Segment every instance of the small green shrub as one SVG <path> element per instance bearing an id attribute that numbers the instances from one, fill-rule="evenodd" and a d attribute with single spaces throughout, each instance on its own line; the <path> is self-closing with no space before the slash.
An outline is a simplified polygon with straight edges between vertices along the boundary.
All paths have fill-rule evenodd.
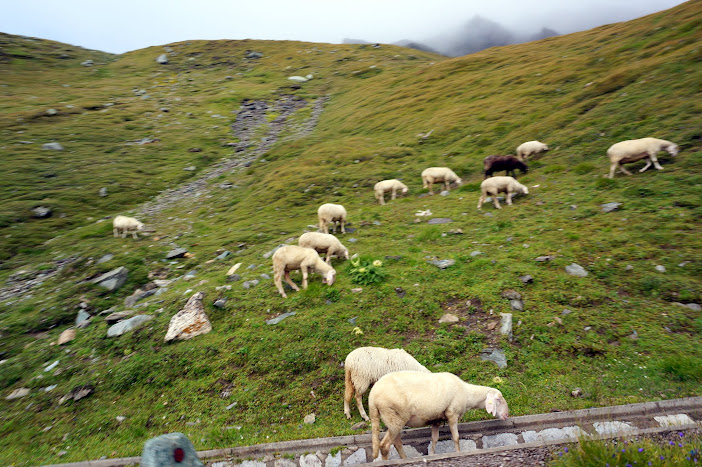
<path id="1" fill-rule="evenodd" d="M 352 283 L 360 285 L 366 285 L 375 284 L 381 282 L 385 279 L 386 275 L 385 271 L 382 270 L 383 263 L 379 260 L 373 260 L 364 256 L 363 258 L 351 258 L 347 272 L 350 278 Z"/>

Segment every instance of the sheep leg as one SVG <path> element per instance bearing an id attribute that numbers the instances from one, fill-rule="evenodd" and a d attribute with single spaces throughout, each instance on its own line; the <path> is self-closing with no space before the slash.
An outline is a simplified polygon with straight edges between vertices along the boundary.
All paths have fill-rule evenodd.
<path id="1" fill-rule="evenodd" d="M 294 289 L 292 290 L 298 291 L 300 290 L 298 286 L 291 280 L 290 275 L 290 271 L 285 271 L 284 277 L 286 282 Z M 282 289 L 282 283 L 281 285 L 281 291 Z"/>
<path id="2" fill-rule="evenodd" d="M 396 188 L 393 188 L 392 190 L 392 194 L 391 199 L 394 200 L 396 199 Z"/>
<path id="3" fill-rule="evenodd" d="M 379 444 L 381 454 L 383 460 L 387 460 L 390 448 L 391 443 L 398 447 L 398 441 L 399 445 L 398 454 L 400 454 L 401 458 L 407 458 L 402 447 L 401 440 L 398 439 L 401 433 L 402 427 L 399 428 L 395 427 L 389 426 L 387 431 L 385 435 Z"/>
<path id="4" fill-rule="evenodd" d="M 492 198 L 493 198 L 494 204 L 497 209 L 501 209 L 500 203 L 499 202 L 497 198 L 498 193 L 496 192 L 495 194 L 489 193 Z"/>
<path id="5" fill-rule="evenodd" d="M 288 297 L 284 291 L 282 284 L 282 271 L 278 270 L 274 270 L 274 284 L 275 284 L 278 291 L 284 299 Z"/>
<path id="6" fill-rule="evenodd" d="M 340 222 L 341 229 L 341 233 L 344 234 L 345 234 L 344 220 L 342 219 Z"/>
<path id="7" fill-rule="evenodd" d="M 362 401 L 363 392 L 356 391 L 355 398 L 356 398 L 357 406 L 361 416 L 365 421 L 369 421 L 370 420 L 367 414 L 364 409 Z"/>
<path id="8" fill-rule="evenodd" d="M 116 239 L 119 235 L 118 230 L 119 229 L 115 228 L 113 230 L 113 235 Z"/>
<path id="9" fill-rule="evenodd" d="M 406 453 L 404 451 L 401 439 L 401 436 L 402 432 L 400 431 L 395 438 L 393 442 L 394 446 L 395 446 L 398 453 L 402 459 L 406 459 L 407 457 Z"/>
<path id="10" fill-rule="evenodd" d="M 435 450 L 437 445 L 439 433 L 439 425 L 437 424 L 433 424 L 431 428 L 432 430 L 431 439 L 431 443 L 429 448 L 428 455 L 432 455 L 435 454 Z"/>
<path id="11" fill-rule="evenodd" d="M 137 231 L 133 231 L 131 232 L 134 239 L 137 239 L 138 238 L 137 233 Z"/>
<path id="12" fill-rule="evenodd" d="M 614 177 L 614 175 L 618 165 L 618 163 L 612 163 L 610 167 L 608 178 L 613 179 Z"/>
<path id="13" fill-rule="evenodd" d="M 484 194 L 481 194 L 477 207 L 477 209 L 481 209 L 482 205 L 484 202 L 486 198 Z"/>
<path id="14" fill-rule="evenodd" d="M 633 174 L 624 167 L 624 166 L 620 164 L 619 167 L 622 172 L 627 175 L 631 175 Z"/>
<path id="15" fill-rule="evenodd" d="M 506 197 L 506 201 L 508 205 L 512 205 L 512 198 L 514 194 L 515 193 L 509 192 L 507 192 Z"/>
<path id="16" fill-rule="evenodd" d="M 308 285 L 308 272 L 307 268 L 303 266 L 302 268 L 301 266 L 301 270 L 303 278 L 302 285 L 303 289 L 307 289 Z"/>
<path id="17" fill-rule="evenodd" d="M 350 403 L 353 397 L 354 389 L 353 383 L 352 383 L 350 371 L 346 367 L 345 372 L 345 382 L 344 405 L 344 412 L 347 419 L 351 419 L 350 407 Z"/>
<path id="18" fill-rule="evenodd" d="M 663 168 L 659 163 L 655 155 L 650 157 L 650 162 L 651 160 L 654 166 L 657 170 L 663 170 Z"/>
<path id="19" fill-rule="evenodd" d="M 380 205 L 385 205 L 384 196 L 384 192 L 379 195 L 376 196 L 378 200 Z"/>

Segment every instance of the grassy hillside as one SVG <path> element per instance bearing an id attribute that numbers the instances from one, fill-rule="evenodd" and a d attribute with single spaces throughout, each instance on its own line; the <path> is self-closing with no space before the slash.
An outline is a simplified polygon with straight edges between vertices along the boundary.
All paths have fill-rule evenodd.
<path id="1" fill-rule="evenodd" d="M 32 464 L 140 454 L 145 439 L 165 432 L 183 431 L 199 449 L 353 433 L 342 410 L 343 359 L 359 345 L 401 346 L 434 371 L 450 371 L 474 383 L 500 387 L 514 415 L 698 395 L 702 381 L 702 312 L 675 303 L 702 303 L 699 229 L 701 188 L 701 1 L 692 1 L 670 10 L 625 23 L 451 59 L 396 47 L 245 41 L 188 41 L 114 56 L 35 39 L 0 35 L 0 162 L 6 181 L 0 189 L 0 282 L 0 368 L 3 372 L 0 433 L 3 463 Z M 308 289 L 281 300 L 273 285 L 266 251 L 295 238 L 316 221 L 316 207 L 325 201 L 345 204 L 354 231 L 340 238 L 344 244 L 367 260 L 381 260 L 386 279 L 354 293 L 349 263 L 337 260 L 338 282 L 326 288 L 315 275 Z M 484 156 L 511 153 L 521 141 L 546 141 L 553 150 L 530 163 L 530 172 L 519 179 L 531 192 L 498 212 L 490 203 L 476 210 Z M 665 169 L 606 179 L 606 149 L 616 141 L 647 136 L 670 139 L 682 147 L 678 158 L 660 157 Z M 155 317 L 136 331 L 109 339 L 102 311 L 124 311 L 124 299 L 158 274 L 172 280 L 167 291 L 139 302 L 135 311 Z M 168 345 L 163 340 L 170 319 L 196 291 L 203 291 L 213 333 Z M 424 167 L 450 165 L 466 182 L 448 196 L 427 196 L 418 175 Z M 155 231 L 139 240 L 112 238 L 110 216 L 132 213 Z M 411 188 L 408 196 L 379 207 L 372 197 L 372 185 L 383 178 L 401 178 Z M 526 311 L 514 311 L 513 341 L 499 336 L 499 313 L 511 311 L 502 293 L 510 288 L 520 292 Z M 114 293 L 99 290 L 87 280 L 120 265 L 129 268 L 129 281 Z M 92 323 L 65 346 L 54 345 L 60 333 L 73 325 L 80 306 L 92 313 Z M 507 356 L 507 369 L 480 359 L 481 350 L 499 346 Z M 254 288 L 226 281 L 225 272 L 239 261 L 242 280 L 260 279 Z M 88 398 L 60 402 L 61 397 L 86 384 L 95 389 Z M 590 273 L 585 279 L 569 276 L 563 268 L 575 261 Z M 178 245 L 194 256 L 167 262 L 165 254 Z M 54 209 L 49 219 L 33 218 L 31 209 L 40 205 Z M 6 401 L 5 396 L 21 386 L 32 391 L 27 397 Z M 272 327 L 264 321 L 290 310 L 297 314 Z M 454 259 L 456 264 L 441 271 L 427 260 Z M 447 311 L 461 318 L 457 325 L 437 323 Z M 619 211 L 602 213 L 601 203 L 623 202 Z M 51 140 L 63 144 L 64 152 L 40 149 Z M 310 74 L 315 78 L 297 85 L 286 77 Z M 429 225 L 430 217 L 452 218 L 449 224 Z M 255 104 L 264 109 L 249 117 L 241 110 Z M 302 418 L 313 411 L 318 420 L 305 426 Z M 156 194 L 189 183 L 188 190 Z M 223 309 L 212 306 L 219 297 L 228 299 Z M 553 255 L 550 262 L 535 262 L 541 255 Z M 169 64 L 155 62 L 167 52 Z M 225 249 L 233 255 L 215 260 Z M 570 397 L 579 386 L 584 396 Z M 528 273 L 534 283 L 519 280 Z"/>

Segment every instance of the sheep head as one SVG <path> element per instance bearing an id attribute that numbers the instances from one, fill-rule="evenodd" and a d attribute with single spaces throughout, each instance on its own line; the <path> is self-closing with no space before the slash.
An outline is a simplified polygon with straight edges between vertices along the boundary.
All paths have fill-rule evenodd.
<path id="1" fill-rule="evenodd" d="M 670 155 L 674 157 L 678 154 L 679 150 L 679 146 L 676 144 L 670 144 L 666 149 L 666 150 Z"/>
<path id="2" fill-rule="evenodd" d="M 488 392 L 485 403 L 486 411 L 492 415 L 501 419 L 502 420 L 506 420 L 509 415 L 509 411 L 508 406 L 504 398 L 501 393 L 497 392 Z"/>
<path id="3" fill-rule="evenodd" d="M 322 283 L 326 284 L 330 286 L 334 283 L 335 279 L 336 272 L 334 269 L 330 269 L 326 274 L 324 274 L 323 278 Z"/>

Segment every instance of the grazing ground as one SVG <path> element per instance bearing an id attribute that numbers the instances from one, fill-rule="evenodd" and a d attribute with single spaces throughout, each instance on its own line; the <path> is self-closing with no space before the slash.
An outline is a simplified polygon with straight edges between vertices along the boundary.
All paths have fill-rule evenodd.
<path id="1" fill-rule="evenodd" d="M 201 449 L 351 433 L 359 414 L 349 421 L 343 416 L 343 359 L 357 346 L 403 347 L 432 371 L 451 371 L 472 383 L 499 386 L 515 415 L 699 395 L 702 382 L 701 243 L 702 1 L 694 0 L 669 10 L 628 22 L 526 44 L 501 47 L 454 59 L 397 47 L 252 41 L 185 41 L 116 56 L 44 40 L 0 34 L 0 225 L 0 464 L 27 465 L 138 455 L 147 438 L 181 430 Z M 351 263 L 334 259 L 338 282 L 328 288 L 313 274 L 309 288 L 282 300 L 272 283 L 271 261 L 263 255 L 316 225 L 316 208 L 325 201 L 344 204 L 354 231 L 340 237 L 345 246 L 384 273 L 380 282 L 358 286 Z M 477 211 L 483 157 L 511 153 L 522 142 L 535 139 L 548 143 L 552 150 L 529 161 L 529 173 L 518 178 L 531 192 L 498 211 L 489 202 Z M 618 141 L 649 136 L 667 139 L 681 145 L 677 158 L 661 155 L 662 171 L 638 172 L 644 162 L 631 165 L 634 175 L 607 179 L 607 147 Z M 214 331 L 187 341 L 163 342 L 171 318 L 199 290 Z M 154 278 L 173 281 L 130 309 L 154 318 L 128 334 L 107 338 L 106 313 L 126 310 L 125 301 L 137 288 L 151 289 Z M 426 194 L 418 174 L 428 166 L 450 166 L 466 182 L 446 196 Z M 410 188 L 409 194 L 380 207 L 373 198 L 372 185 L 385 178 L 401 178 Z M 138 216 L 152 232 L 139 238 L 112 238 L 111 218 L 119 214 Z M 89 281 L 122 265 L 129 271 L 126 283 L 111 293 Z M 60 333 L 74 326 L 80 309 L 93 316 L 67 345 L 55 345 Z M 508 362 L 504 369 L 480 358 L 488 348 L 501 348 Z M 513 312 L 513 340 L 499 334 L 499 313 Z M 518 292 L 525 311 L 512 310 L 504 291 Z M 574 262 L 589 273 L 577 278 L 564 270 Z M 188 250 L 188 258 L 165 259 L 176 246 Z M 237 262 L 240 281 L 227 281 L 226 272 Z M 288 311 L 296 314 L 272 326 L 265 321 Z M 455 262 L 443 270 L 427 261 L 447 259 Z M 459 317 L 456 324 L 438 322 L 446 312 Z M 603 212 L 602 203 L 622 203 L 617 211 Z M 21 387 L 30 390 L 24 397 L 5 399 Z M 50 217 L 37 218 L 36 207 L 50 208 Z M 60 143 L 64 150 L 41 149 L 49 142 Z M 311 75 L 311 80 L 297 83 L 286 78 Z M 449 218 L 449 224 L 429 224 L 432 218 Z M 489 414 L 472 412 L 465 419 L 487 418 Z M 302 423 L 309 413 L 316 413 L 315 424 Z M 165 52 L 168 64 L 155 62 Z"/>

